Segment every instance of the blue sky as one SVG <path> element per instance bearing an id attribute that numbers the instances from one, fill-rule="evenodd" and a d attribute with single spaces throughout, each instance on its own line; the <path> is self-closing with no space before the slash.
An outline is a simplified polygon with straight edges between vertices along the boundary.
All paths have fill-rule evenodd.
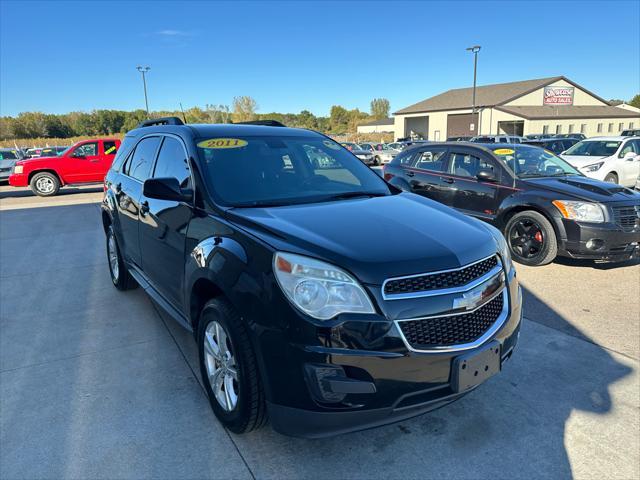
<path id="1" fill-rule="evenodd" d="M 255 98 L 261 111 L 299 112 L 305 108 L 318 115 L 326 115 L 333 104 L 368 111 L 371 98 L 388 97 L 393 111 L 451 88 L 470 86 L 472 82 L 472 56 L 464 47 L 480 43 L 478 85 L 564 75 L 605 98 L 629 99 L 640 91 L 640 2 L 393 2 L 362 2 L 344 3 L 287 2 L 225 3 L 201 2 L 45 2 L 0 0 L 0 114 L 14 115 L 21 111 L 40 111 L 51 113 L 108 108 L 129 110 L 144 107 L 141 77 L 135 69 L 137 64 L 151 65 L 148 81 L 150 109 L 178 109 L 179 105 L 231 104 L 234 96 L 249 95 Z"/>

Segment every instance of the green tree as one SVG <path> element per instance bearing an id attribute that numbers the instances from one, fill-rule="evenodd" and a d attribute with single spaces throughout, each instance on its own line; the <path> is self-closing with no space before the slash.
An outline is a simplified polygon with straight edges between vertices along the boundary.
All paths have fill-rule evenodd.
<path id="1" fill-rule="evenodd" d="M 371 102 L 370 106 L 371 116 L 375 119 L 380 119 L 389 118 L 390 106 L 388 99 L 382 98 L 374 98 Z"/>
<path id="2" fill-rule="evenodd" d="M 341 106 L 335 105 L 331 107 L 329 120 L 329 124 L 331 132 L 336 133 L 342 133 L 346 132 L 348 124 L 349 118 L 349 114 L 347 110 Z"/>
<path id="3" fill-rule="evenodd" d="M 258 107 L 257 102 L 252 97 L 248 96 L 241 96 L 239 97 L 234 97 L 233 102 L 233 111 L 232 118 L 234 122 L 250 121 L 256 119 L 256 111 Z"/>
<path id="4" fill-rule="evenodd" d="M 640 108 L 640 94 L 636 94 L 628 103 L 630 105 L 637 108 Z"/>

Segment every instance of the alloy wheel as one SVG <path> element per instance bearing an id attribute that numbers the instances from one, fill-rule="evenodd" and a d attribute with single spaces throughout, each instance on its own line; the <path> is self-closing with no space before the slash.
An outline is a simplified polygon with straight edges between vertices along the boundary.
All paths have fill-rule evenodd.
<path id="1" fill-rule="evenodd" d="M 36 186 L 37 190 L 43 193 L 51 193 L 54 189 L 55 188 L 54 183 L 52 179 L 48 177 L 40 177 L 42 178 L 38 178 L 36 182 Z"/>
<path id="2" fill-rule="evenodd" d="M 204 337 L 204 344 L 205 364 L 209 383 L 212 391 L 217 401 L 225 411 L 230 412 L 234 410 L 238 404 L 239 384 L 238 370 L 228 334 L 222 326 L 217 321 L 213 321 L 207 326 Z"/>
<path id="3" fill-rule="evenodd" d="M 117 248 L 114 235 L 110 232 L 107 244 L 108 246 L 108 258 L 111 270 L 111 273 L 114 281 L 118 282 L 117 281 L 119 277 L 119 268 L 118 255 Z"/>
<path id="4" fill-rule="evenodd" d="M 525 259 L 530 259 L 540 255 L 543 249 L 545 240 L 543 234 L 543 229 L 537 222 L 529 218 L 523 218 L 513 225 L 509 233 L 509 240 L 512 251 L 517 255 Z"/>

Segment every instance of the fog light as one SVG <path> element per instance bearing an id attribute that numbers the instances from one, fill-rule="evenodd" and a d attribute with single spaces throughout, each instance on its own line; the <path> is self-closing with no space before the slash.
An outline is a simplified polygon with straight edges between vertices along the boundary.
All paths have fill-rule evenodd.
<path id="1" fill-rule="evenodd" d="M 596 250 L 601 249 L 604 245 L 604 241 L 599 239 L 590 239 L 586 244 L 586 248 L 592 250 Z"/>

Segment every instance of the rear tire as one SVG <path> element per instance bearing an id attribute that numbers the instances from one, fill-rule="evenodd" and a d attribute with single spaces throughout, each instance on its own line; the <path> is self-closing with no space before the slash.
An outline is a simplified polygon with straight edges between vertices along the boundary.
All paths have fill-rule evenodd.
<path id="1" fill-rule="evenodd" d="M 552 225 L 543 215 L 535 211 L 527 210 L 516 214 L 510 218 L 505 228 L 504 235 L 508 243 L 513 259 L 519 263 L 531 266 L 541 266 L 551 263 L 557 256 L 558 248 L 556 235 Z"/>
<path id="2" fill-rule="evenodd" d="M 58 178 L 55 174 L 48 172 L 35 173 L 30 182 L 30 188 L 36 195 L 44 197 L 53 196 L 57 194 L 60 188 L 60 182 Z"/>
<path id="3" fill-rule="evenodd" d="M 201 375 L 213 411 L 220 422 L 232 432 L 240 434 L 260 428 L 266 423 L 267 418 L 266 401 L 258 369 L 256 357 L 246 325 L 238 313 L 228 301 L 219 298 L 208 301 L 202 311 L 198 327 L 197 337 Z"/>
<path id="4" fill-rule="evenodd" d="M 611 172 L 605 176 L 604 181 L 610 183 L 618 184 L 618 177 L 616 173 Z"/>
<path id="5" fill-rule="evenodd" d="M 136 288 L 137 282 L 131 276 L 121 254 L 112 224 L 108 226 L 106 240 L 107 256 L 111 280 L 115 287 L 119 290 L 124 291 Z"/>

